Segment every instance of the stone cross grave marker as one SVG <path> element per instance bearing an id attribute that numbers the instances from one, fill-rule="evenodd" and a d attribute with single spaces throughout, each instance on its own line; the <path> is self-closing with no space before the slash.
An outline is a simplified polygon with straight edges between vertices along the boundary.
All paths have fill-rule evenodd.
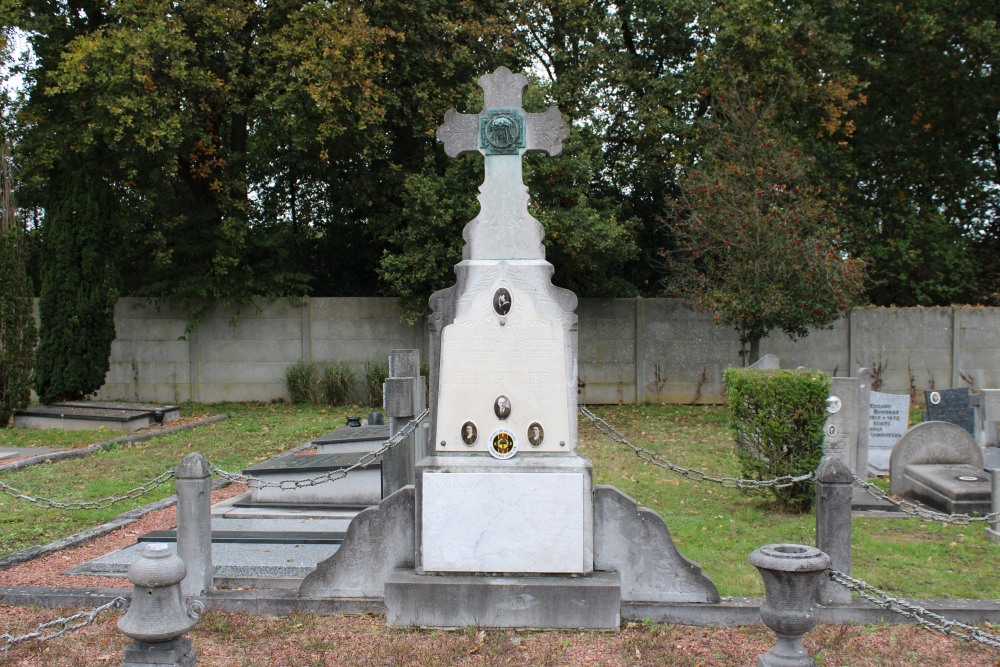
<path id="1" fill-rule="evenodd" d="M 527 212 L 528 193 L 522 178 L 522 155 L 533 150 L 557 156 L 569 131 L 556 107 L 540 114 L 526 113 L 520 105 L 527 78 L 502 67 L 478 80 L 484 92 L 484 110 L 476 115 L 449 110 L 437 134 L 450 157 L 478 151 L 485 157 L 485 179 L 480 188 L 481 211 L 465 228 L 464 261 L 455 269 L 460 281 L 452 293 L 454 316 L 442 326 L 433 454 L 417 467 L 418 570 L 461 572 L 587 573 L 593 569 L 593 512 L 590 462 L 576 455 L 576 296 L 551 284 L 552 266 L 544 259 L 543 226 Z"/>
<path id="2" fill-rule="evenodd" d="M 556 107 L 551 107 L 544 113 L 526 113 L 522 108 L 522 94 L 527 85 L 527 78 L 501 66 L 493 73 L 479 78 L 479 84 L 484 92 L 484 111 L 478 114 L 463 114 L 452 108 L 446 113 L 444 124 L 437 129 L 437 137 L 444 145 L 446 154 L 452 157 L 478 152 L 485 155 L 485 179 L 480 189 L 481 213 L 462 231 L 465 239 L 464 259 L 544 259 L 543 230 L 539 222 L 527 213 L 528 191 L 523 182 L 521 156 L 528 152 L 542 152 L 552 156 L 559 155 L 569 131 Z"/>

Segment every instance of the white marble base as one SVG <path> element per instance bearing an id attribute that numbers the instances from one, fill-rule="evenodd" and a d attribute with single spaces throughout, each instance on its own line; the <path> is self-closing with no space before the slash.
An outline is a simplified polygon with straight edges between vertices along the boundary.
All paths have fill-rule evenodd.
<path id="1" fill-rule="evenodd" d="M 418 468 L 418 543 L 421 572 L 522 573 L 581 574 L 593 571 L 593 500 L 589 462 L 577 456 L 533 458 L 531 467 L 480 457 L 428 457 Z M 446 463 L 450 465 L 426 466 L 427 462 Z"/>

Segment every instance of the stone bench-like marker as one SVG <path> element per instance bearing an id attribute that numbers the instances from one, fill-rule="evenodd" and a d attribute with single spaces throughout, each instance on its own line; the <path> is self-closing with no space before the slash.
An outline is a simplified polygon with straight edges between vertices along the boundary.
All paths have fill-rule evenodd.
<path id="1" fill-rule="evenodd" d="M 892 494 L 917 500 L 943 512 L 959 514 L 988 514 L 991 506 L 991 482 L 983 467 L 983 456 L 972 435 L 962 428 L 951 423 L 930 421 L 916 425 L 904 435 L 893 449 L 890 459 L 890 490 Z"/>

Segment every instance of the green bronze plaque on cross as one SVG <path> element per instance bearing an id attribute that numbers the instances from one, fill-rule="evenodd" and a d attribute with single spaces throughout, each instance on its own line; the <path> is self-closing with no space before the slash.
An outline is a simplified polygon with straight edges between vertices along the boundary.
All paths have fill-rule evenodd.
<path id="1" fill-rule="evenodd" d="M 518 109 L 487 109 L 480 117 L 480 146 L 485 150 L 487 155 L 509 155 L 518 154 L 525 146 L 525 122 L 524 117 Z"/>

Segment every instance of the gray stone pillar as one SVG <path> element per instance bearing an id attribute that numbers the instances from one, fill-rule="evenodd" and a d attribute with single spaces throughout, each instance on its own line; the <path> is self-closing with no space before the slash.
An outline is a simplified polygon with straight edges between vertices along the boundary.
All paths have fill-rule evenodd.
<path id="1" fill-rule="evenodd" d="M 816 528 L 818 549 L 830 556 L 832 568 L 849 575 L 851 568 L 851 549 L 853 480 L 851 472 L 844 460 L 836 458 L 826 458 L 817 470 L 816 493 Z M 823 576 L 817 594 L 817 600 L 821 605 L 851 604 L 851 590 Z"/>
<path id="2" fill-rule="evenodd" d="M 858 372 L 859 389 L 858 402 L 858 417 L 855 473 L 862 479 L 867 480 L 868 476 L 869 425 L 870 415 L 871 370 L 865 367 L 859 367 Z"/>
<path id="3" fill-rule="evenodd" d="M 190 453 L 182 460 L 175 470 L 177 501 L 177 542 L 178 554 L 185 564 L 187 573 L 181 584 L 181 591 L 185 597 L 197 597 L 211 592 L 213 585 L 213 575 L 211 533 L 211 468 L 206 458 L 199 453 Z"/>
<path id="4" fill-rule="evenodd" d="M 1000 468 L 993 468 L 989 471 L 992 477 L 991 502 L 991 513 L 995 514 L 1000 512 Z M 1000 518 L 996 518 L 986 527 L 986 534 L 987 538 L 1000 545 Z"/>
<path id="5" fill-rule="evenodd" d="M 419 373 L 419 350 L 392 350 L 389 359 L 389 371 L 390 377 L 386 379 L 384 387 L 384 408 L 389 419 L 390 437 L 398 432 L 422 410 L 424 398 Z M 403 442 L 391 449 L 383 455 L 382 466 L 382 477 L 383 497 L 387 497 L 404 486 L 414 483 L 414 468 L 416 456 L 414 446 L 417 439 L 411 436 Z"/>

